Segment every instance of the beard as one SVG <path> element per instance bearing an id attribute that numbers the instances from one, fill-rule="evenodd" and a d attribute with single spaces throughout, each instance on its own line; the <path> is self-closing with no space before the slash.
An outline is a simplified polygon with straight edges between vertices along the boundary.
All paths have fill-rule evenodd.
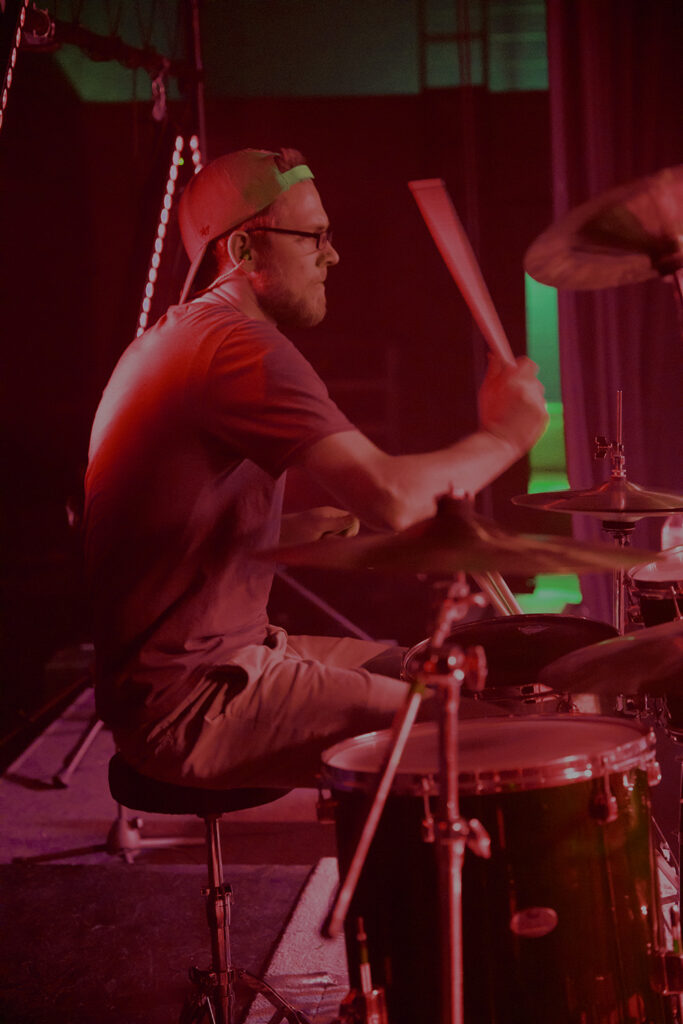
<path id="1" fill-rule="evenodd" d="M 253 276 L 251 283 L 259 305 L 263 312 L 279 326 L 290 328 L 303 328 L 317 326 L 326 316 L 326 300 L 324 286 L 311 285 L 311 290 L 305 293 L 297 292 L 290 288 L 278 273 L 276 267 L 268 267 Z"/>

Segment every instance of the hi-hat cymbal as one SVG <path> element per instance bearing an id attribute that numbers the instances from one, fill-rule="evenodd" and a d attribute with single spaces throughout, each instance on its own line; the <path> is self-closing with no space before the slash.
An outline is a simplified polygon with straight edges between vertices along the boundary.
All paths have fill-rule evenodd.
<path id="1" fill-rule="evenodd" d="M 288 565 L 343 569 L 373 569 L 417 573 L 451 574 L 461 571 L 473 573 L 494 572 L 515 575 L 558 574 L 592 572 L 630 567 L 653 560 L 653 553 L 615 547 L 604 544 L 586 543 L 563 537 L 538 537 L 511 533 L 473 513 L 467 503 L 446 496 L 439 501 L 437 515 L 396 534 L 349 538 L 335 537 L 297 546 L 283 547 L 257 553 L 259 557 Z"/>
<path id="2" fill-rule="evenodd" d="M 664 696 L 668 694 L 683 695 L 683 619 L 644 629 L 573 651 L 543 668 L 538 677 L 539 682 L 556 690 L 577 693 L 584 693 Z"/>
<path id="3" fill-rule="evenodd" d="M 672 274 L 683 265 L 683 165 L 678 165 L 607 191 L 580 205 L 547 229 L 532 244 L 525 255 L 524 268 L 532 278 L 558 288 L 577 289 L 597 289 L 638 282 L 659 275 Z"/>
<path id="4" fill-rule="evenodd" d="M 643 488 L 630 482 L 624 477 L 611 477 L 607 482 L 595 488 L 584 490 L 571 490 L 520 495 L 512 498 L 514 504 L 531 509 L 589 515 L 608 521 L 634 522 L 645 517 L 666 516 L 675 512 L 683 512 L 683 496 Z"/>

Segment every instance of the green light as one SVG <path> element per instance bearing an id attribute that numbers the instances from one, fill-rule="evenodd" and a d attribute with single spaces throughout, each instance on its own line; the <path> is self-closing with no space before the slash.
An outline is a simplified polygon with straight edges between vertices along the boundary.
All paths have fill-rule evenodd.
<path id="1" fill-rule="evenodd" d="M 582 597 L 578 577 L 573 575 L 538 575 L 536 579 L 536 585 L 533 593 L 516 595 L 517 600 L 524 614 L 547 613 L 561 613 L 568 604 L 581 604 Z"/>
<path id="2" fill-rule="evenodd" d="M 557 289 L 541 284 L 525 273 L 525 295 L 527 338 L 527 354 L 541 366 L 540 375 L 546 389 L 546 399 L 561 402 L 561 390 L 559 360 L 559 343 L 557 297 Z"/>
<path id="3" fill-rule="evenodd" d="M 547 404 L 550 420 L 545 433 L 530 452 L 530 477 L 528 487 L 528 493 L 538 493 L 562 491 L 569 488 L 566 465 L 563 406 L 561 394 L 557 293 L 555 289 L 538 283 L 525 274 L 526 319 L 527 329 L 527 353 L 539 366 L 539 375 L 545 386 Z M 578 577 L 573 575 L 553 576 L 541 575 L 536 577 L 534 593 L 515 595 L 524 613 L 561 613 L 568 604 L 580 604 L 582 599 Z"/>

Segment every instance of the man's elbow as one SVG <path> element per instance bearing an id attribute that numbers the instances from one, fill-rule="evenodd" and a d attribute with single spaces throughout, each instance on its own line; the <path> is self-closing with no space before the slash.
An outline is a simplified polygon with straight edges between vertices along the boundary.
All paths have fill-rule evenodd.
<path id="1" fill-rule="evenodd" d="M 422 495 L 411 494 L 407 489 L 396 483 L 392 485 L 385 485 L 376 496 L 372 511 L 366 520 L 373 528 L 384 531 L 400 532 L 420 521 L 433 515 L 436 509 L 436 505 L 433 499 L 427 499 Z"/>

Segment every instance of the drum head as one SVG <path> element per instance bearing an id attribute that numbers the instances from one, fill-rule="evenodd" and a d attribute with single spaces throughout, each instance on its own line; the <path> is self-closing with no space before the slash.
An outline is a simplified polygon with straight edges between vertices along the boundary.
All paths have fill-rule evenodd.
<path id="1" fill-rule="evenodd" d="M 463 794 L 535 789 L 569 784 L 598 775 L 644 766 L 654 758 L 654 735 L 638 722 L 583 715 L 555 717 L 544 716 L 460 721 L 459 728 L 460 790 Z M 391 740 L 391 732 L 387 730 L 356 737 L 336 745 L 323 754 L 324 773 L 332 790 L 372 790 L 387 754 Z M 438 724 L 424 723 L 413 728 L 402 757 L 392 790 L 396 794 L 419 795 L 424 778 L 434 780 L 438 773 Z"/>
<path id="2" fill-rule="evenodd" d="M 449 640 L 464 647 L 482 645 L 485 651 L 488 671 L 486 688 L 521 687 L 536 683 L 540 670 L 563 655 L 573 651 L 618 636 L 617 630 L 607 623 L 577 617 L 549 614 L 531 614 L 527 615 L 507 616 L 463 624 L 451 631 Z M 403 674 L 409 680 L 414 680 L 429 647 L 429 639 L 414 646 L 406 655 Z"/>
<path id="3" fill-rule="evenodd" d="M 637 567 L 629 573 L 631 579 L 637 583 L 647 584 L 670 584 L 683 579 L 683 544 L 662 553 L 662 558 L 656 562 Z"/>

